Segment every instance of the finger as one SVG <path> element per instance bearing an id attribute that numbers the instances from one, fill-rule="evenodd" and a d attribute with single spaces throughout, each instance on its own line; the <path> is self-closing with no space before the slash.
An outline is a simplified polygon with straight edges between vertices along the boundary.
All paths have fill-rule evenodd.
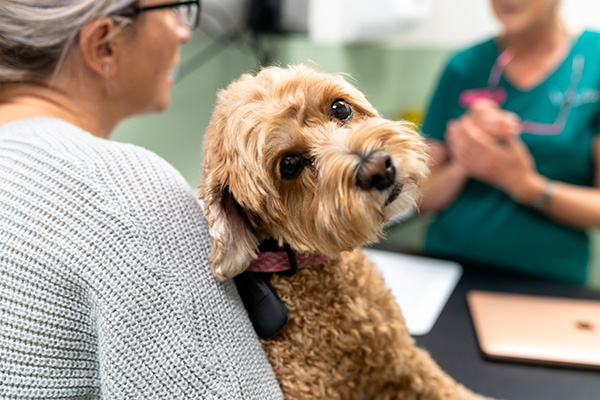
<path id="1" fill-rule="evenodd" d="M 449 152 L 452 157 L 454 157 L 454 154 L 458 145 L 457 142 L 457 135 L 458 137 L 456 124 L 453 124 L 449 125 L 446 131 L 445 139 L 448 147 Z"/>
<path id="2" fill-rule="evenodd" d="M 459 123 L 459 120 L 455 119 L 450 119 L 446 124 L 446 130 L 447 132 L 451 130 L 456 129 L 456 127 Z"/>
<path id="3" fill-rule="evenodd" d="M 520 130 L 521 122 L 520 118 L 515 114 L 511 112 L 503 111 L 498 117 L 497 124 L 497 128 L 493 132 L 494 135 L 500 137 L 516 136 L 520 134 Z"/>
<path id="4" fill-rule="evenodd" d="M 473 103 L 470 107 L 472 111 L 476 113 L 479 112 L 486 112 L 487 110 L 494 109 L 499 109 L 500 105 L 495 101 L 491 99 L 483 98 L 482 98 L 473 102 Z"/>
<path id="5" fill-rule="evenodd" d="M 490 99 L 479 99 L 473 103 L 469 109 L 466 114 L 471 117 L 477 121 L 484 121 L 488 119 L 489 115 L 494 113 L 499 109 L 499 105 L 494 101 Z"/>
<path id="6" fill-rule="evenodd" d="M 520 120 L 517 114 L 486 105 L 480 107 L 468 115 L 481 129 L 483 132 L 496 137 L 501 137 L 518 134 L 520 130 Z"/>
<path id="7" fill-rule="evenodd" d="M 518 135 L 513 135 L 511 136 L 507 136 L 504 140 L 504 142 L 508 150 L 509 149 L 515 151 L 521 152 L 525 151 L 525 152 L 529 153 L 529 149 Z"/>
<path id="8" fill-rule="evenodd" d="M 451 154 L 453 162 L 454 162 L 459 166 L 461 170 L 469 176 L 474 176 L 474 173 L 477 169 L 478 162 L 474 158 L 472 152 L 465 148 L 460 146 L 455 146 Z"/>
<path id="9" fill-rule="evenodd" d="M 466 170 L 470 171 L 478 164 L 481 157 L 487 153 L 486 146 L 481 144 L 477 137 L 482 135 L 477 133 L 478 128 L 467 120 L 464 120 L 457 124 L 455 124 L 449 132 L 449 147 L 452 157 Z"/>
<path id="10" fill-rule="evenodd" d="M 473 143 L 471 144 L 481 146 L 488 147 L 494 144 L 494 140 L 492 136 L 488 134 L 473 119 L 469 118 L 464 118 L 461 122 L 461 127 L 464 133 L 465 139 Z"/>
<path id="11" fill-rule="evenodd" d="M 456 137 L 459 136 L 460 129 L 460 125 L 459 121 L 455 120 L 452 120 L 447 123 L 447 126 L 445 134 L 445 139 L 449 146 L 452 146 L 452 143 L 456 141 Z"/>

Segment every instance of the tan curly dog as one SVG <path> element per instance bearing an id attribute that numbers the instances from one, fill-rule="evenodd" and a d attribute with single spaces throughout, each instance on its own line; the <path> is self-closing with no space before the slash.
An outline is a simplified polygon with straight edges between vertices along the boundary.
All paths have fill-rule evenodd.
<path id="1" fill-rule="evenodd" d="M 218 102 L 204 140 L 205 151 L 201 191 L 212 239 L 211 267 L 217 279 L 227 279 L 242 273 L 257 257 L 259 243 L 272 238 L 282 247 L 287 244 L 294 254 L 305 257 L 318 254 L 322 260 L 288 277 L 275 273 L 269 281 L 289 311 L 290 321 L 279 335 L 261 341 L 287 399 L 482 399 L 446 375 L 424 350 L 417 348 L 407 330 L 400 310 L 373 263 L 366 259 L 359 246 L 378 240 L 384 223 L 419 199 L 418 182 L 428 173 L 425 143 L 408 123 L 383 119 L 360 92 L 340 76 L 319 72 L 310 66 L 299 65 L 286 68 L 272 67 L 264 69 L 254 76 L 247 74 L 218 94 Z"/>

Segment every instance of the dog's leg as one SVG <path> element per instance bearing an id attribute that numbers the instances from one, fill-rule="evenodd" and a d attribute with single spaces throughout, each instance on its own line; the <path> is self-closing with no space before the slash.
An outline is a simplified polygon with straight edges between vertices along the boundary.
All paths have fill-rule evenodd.
<path id="1" fill-rule="evenodd" d="M 403 364 L 400 369 L 390 368 L 388 372 L 396 370 L 395 374 L 390 374 L 379 370 L 376 374 L 381 372 L 380 379 L 374 378 L 367 391 L 367 399 L 372 400 L 409 399 L 422 400 L 482 400 L 487 398 L 476 394 L 455 381 L 442 370 L 429 355 L 426 351 L 415 347 L 399 353 L 400 359 L 395 360 Z"/>
<path id="2" fill-rule="evenodd" d="M 384 288 L 385 284 L 375 265 L 366 259 L 363 253 L 354 252 L 355 263 L 362 266 L 364 287 L 363 297 L 373 300 L 371 307 L 381 312 L 379 323 L 382 327 L 371 340 L 374 347 L 373 351 L 379 361 L 374 366 L 366 383 L 366 396 L 371 400 L 404 399 L 435 400 L 482 400 L 486 398 L 474 393 L 457 382 L 444 372 L 426 351 L 416 346 L 414 340 L 409 334 L 400 310 L 390 291 Z"/>

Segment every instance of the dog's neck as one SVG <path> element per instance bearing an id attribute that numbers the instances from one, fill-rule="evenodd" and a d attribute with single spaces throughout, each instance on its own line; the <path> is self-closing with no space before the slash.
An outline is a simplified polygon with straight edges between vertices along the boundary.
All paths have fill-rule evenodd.
<path id="1" fill-rule="evenodd" d="M 285 275 L 290 276 L 296 273 L 297 270 L 301 269 L 325 262 L 331 258 L 324 255 L 312 255 L 296 254 L 286 242 L 283 248 L 279 246 L 275 240 L 270 239 L 261 243 L 259 247 L 258 257 L 250 264 L 247 270 L 251 272 L 280 272 Z"/>

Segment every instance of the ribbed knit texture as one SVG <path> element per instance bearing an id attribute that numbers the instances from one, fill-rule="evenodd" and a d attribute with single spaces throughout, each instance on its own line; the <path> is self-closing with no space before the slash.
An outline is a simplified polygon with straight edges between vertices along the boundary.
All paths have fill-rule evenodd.
<path id="1" fill-rule="evenodd" d="M 154 154 L 136 146 L 100 139 L 58 119 L 41 118 L 0 125 L 0 399 L 278 399 L 282 397 L 278 384 L 231 280 L 220 283 L 213 278 L 209 266 L 210 240 L 201 208 L 188 184 L 169 164 Z"/>

